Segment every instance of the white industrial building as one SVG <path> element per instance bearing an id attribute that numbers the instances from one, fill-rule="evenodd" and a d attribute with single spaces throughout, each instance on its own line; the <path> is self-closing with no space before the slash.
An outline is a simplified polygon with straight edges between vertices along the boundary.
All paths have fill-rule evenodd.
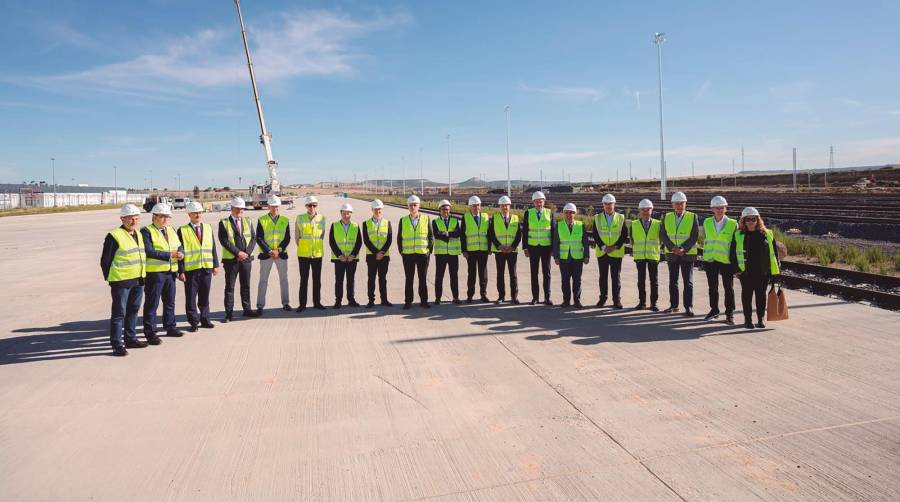
<path id="1" fill-rule="evenodd" d="M 71 186 L 59 186 L 55 187 L 43 184 L 0 184 L 0 210 L 18 208 L 51 207 L 92 205 L 109 204 L 123 204 L 127 202 L 142 204 L 147 196 L 146 193 L 130 192 L 126 190 L 107 187 Z"/>

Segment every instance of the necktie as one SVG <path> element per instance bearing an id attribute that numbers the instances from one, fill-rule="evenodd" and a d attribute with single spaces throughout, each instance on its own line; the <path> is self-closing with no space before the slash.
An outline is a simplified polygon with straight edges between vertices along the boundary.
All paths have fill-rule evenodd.
<path id="1" fill-rule="evenodd" d="M 167 241 L 168 241 L 167 232 L 166 228 L 164 226 L 162 229 L 162 234 Z"/>
<path id="2" fill-rule="evenodd" d="M 202 241 L 201 230 L 201 226 L 199 225 L 195 225 L 194 227 L 196 235 L 198 240 Z"/>

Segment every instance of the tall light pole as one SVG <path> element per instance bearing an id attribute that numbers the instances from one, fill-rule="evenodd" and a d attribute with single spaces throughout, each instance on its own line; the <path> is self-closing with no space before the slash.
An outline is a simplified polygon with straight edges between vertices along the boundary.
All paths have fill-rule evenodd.
<path id="1" fill-rule="evenodd" d="M 659 132 L 660 140 L 660 173 L 661 177 L 660 184 L 660 194 L 661 200 L 665 200 L 667 191 L 666 184 L 666 170 L 664 152 L 663 112 L 663 98 L 661 72 L 661 46 L 665 41 L 665 33 L 654 33 L 654 43 L 657 47 L 658 59 L 658 77 L 659 99 L 659 116 L 660 128 Z"/>
<path id="2" fill-rule="evenodd" d="M 452 192 L 451 169 L 451 136 L 449 133 L 446 137 L 447 141 L 448 161 L 448 197 L 452 197 Z"/>
<path id="3" fill-rule="evenodd" d="M 56 207 L 57 205 L 57 186 L 55 180 L 55 158 L 51 157 L 50 159 L 51 161 L 52 181 L 54 188 L 53 202 L 53 206 Z"/>
<path id="4" fill-rule="evenodd" d="M 510 107 L 511 106 L 507 105 L 504 110 L 506 115 L 506 146 L 507 168 L 507 196 L 511 198 L 511 184 L 510 163 L 509 142 L 510 120 Z"/>

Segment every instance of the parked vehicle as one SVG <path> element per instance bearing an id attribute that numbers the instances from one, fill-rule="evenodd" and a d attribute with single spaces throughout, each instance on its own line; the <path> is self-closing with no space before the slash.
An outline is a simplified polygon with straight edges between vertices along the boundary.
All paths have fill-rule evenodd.
<path id="1" fill-rule="evenodd" d="M 155 195 L 151 195 L 146 197 L 142 207 L 148 214 L 157 203 L 170 203 L 169 198 L 165 196 Z"/>
<path id="2" fill-rule="evenodd" d="M 177 197 L 173 199 L 172 208 L 176 210 L 181 209 L 185 209 L 187 204 L 194 200 L 190 197 Z"/>

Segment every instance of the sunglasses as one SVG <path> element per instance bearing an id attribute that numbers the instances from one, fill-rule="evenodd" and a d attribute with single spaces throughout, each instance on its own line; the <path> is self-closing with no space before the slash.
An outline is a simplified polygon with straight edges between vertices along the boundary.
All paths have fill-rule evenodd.
<path id="1" fill-rule="evenodd" d="M 307 204 L 306 207 L 317 207 L 317 204 Z"/>
<path id="2" fill-rule="evenodd" d="M 751 217 L 744 217 L 745 221 L 751 222 L 755 222 L 759 219 L 757 217 L 753 216 Z"/>

